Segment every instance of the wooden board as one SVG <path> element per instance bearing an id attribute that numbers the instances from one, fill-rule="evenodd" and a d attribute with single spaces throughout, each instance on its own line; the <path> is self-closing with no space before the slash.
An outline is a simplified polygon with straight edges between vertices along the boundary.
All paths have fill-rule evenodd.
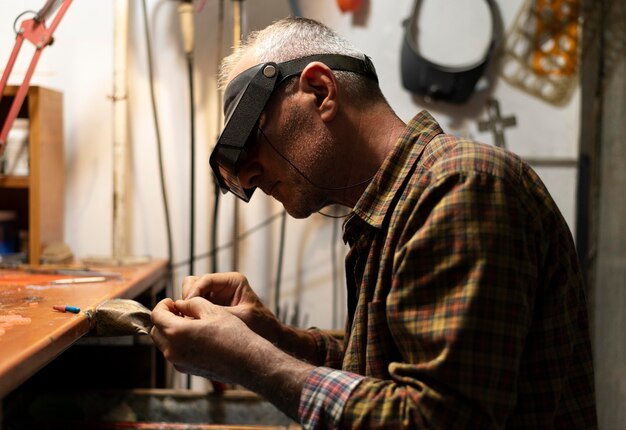
<path id="1" fill-rule="evenodd" d="M 155 285 L 163 286 L 167 276 L 167 263 L 164 259 L 145 264 L 126 267 L 98 267 L 102 272 L 115 272 L 120 274 L 120 278 L 110 278 L 103 282 L 83 284 L 53 285 L 49 281 L 72 276 L 30 273 L 4 270 L 0 270 L 0 399 L 19 385 L 84 335 L 90 330 L 90 317 L 98 305 L 112 298 L 133 298 Z M 53 309 L 53 305 L 68 305 L 78 307 L 82 310 L 78 314 L 58 312 Z"/>

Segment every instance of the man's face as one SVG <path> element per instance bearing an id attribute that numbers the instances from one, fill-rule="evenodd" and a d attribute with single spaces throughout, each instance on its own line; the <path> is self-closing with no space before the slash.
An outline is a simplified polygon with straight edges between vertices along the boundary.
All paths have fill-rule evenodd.
<path id="1" fill-rule="evenodd" d="M 257 124 L 245 145 L 244 155 L 236 165 L 238 188 L 252 190 L 256 187 L 281 202 L 289 214 L 297 218 L 304 218 L 341 198 L 344 188 L 336 188 L 345 181 L 346 161 L 337 150 L 341 141 L 339 122 L 333 121 L 336 111 L 336 83 L 330 69 L 323 63 L 311 62 L 289 81 L 282 82 L 281 87 L 276 89 L 265 106 Z M 248 52 L 234 67 L 229 77 L 229 82 L 243 72 L 259 64 L 258 59 Z"/>
<path id="2" fill-rule="evenodd" d="M 323 189 L 317 187 L 311 184 L 329 184 L 332 178 L 326 168 L 332 153 L 331 136 L 324 123 L 317 118 L 314 110 L 305 102 L 297 90 L 289 94 L 275 94 L 261 117 L 256 133 L 252 136 L 246 151 L 248 155 L 240 167 L 238 176 L 244 188 L 256 186 L 282 203 L 288 213 L 295 218 L 304 218 L 328 204 L 328 197 Z"/>

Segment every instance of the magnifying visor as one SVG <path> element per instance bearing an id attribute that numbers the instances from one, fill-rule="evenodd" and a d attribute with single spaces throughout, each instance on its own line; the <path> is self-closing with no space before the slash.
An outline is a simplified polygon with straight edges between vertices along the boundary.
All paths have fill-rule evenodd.
<path id="1" fill-rule="evenodd" d="M 241 73 L 230 82 L 225 90 L 224 99 L 225 126 L 212 152 L 209 162 L 223 194 L 230 191 L 245 202 L 249 201 L 256 187 L 244 188 L 238 177 L 239 167 L 246 157 L 246 145 L 252 136 L 260 116 L 273 93 L 288 78 L 299 75 L 307 65 L 314 61 L 322 62 L 333 70 L 358 73 L 378 82 L 376 71 L 369 57 L 359 58 L 335 54 L 317 54 L 280 63 L 268 62 L 257 65 Z"/>

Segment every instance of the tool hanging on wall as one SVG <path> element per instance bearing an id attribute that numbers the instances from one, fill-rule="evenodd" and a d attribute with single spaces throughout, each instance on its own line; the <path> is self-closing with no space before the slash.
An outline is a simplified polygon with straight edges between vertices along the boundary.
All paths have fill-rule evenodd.
<path id="1" fill-rule="evenodd" d="M 507 148 L 504 132 L 506 127 L 517 126 L 517 121 L 516 116 L 512 115 L 504 117 L 501 114 L 499 102 L 495 99 L 488 99 L 487 106 L 488 119 L 478 123 L 478 128 L 480 132 L 492 131 L 495 146 L 503 148 Z M 537 156 L 531 157 L 525 156 L 523 160 L 534 167 L 547 167 L 574 168 L 579 166 L 578 159 L 571 157 L 545 157 Z"/>
<path id="2" fill-rule="evenodd" d="M 19 29 L 16 29 L 16 37 L 14 46 L 7 64 L 0 79 L 0 100 L 4 93 L 7 83 L 22 46 L 25 40 L 31 42 L 35 47 L 30 63 L 20 86 L 14 98 L 6 118 L 0 125 L 0 158 L 4 151 L 9 131 L 21 108 L 27 93 L 31 79 L 42 53 L 45 48 L 53 43 L 53 34 L 73 0 L 48 0 L 40 10 L 35 13 L 34 17 L 23 21 Z M 45 26 L 47 20 L 51 20 L 49 26 Z"/>
<path id="3" fill-rule="evenodd" d="M 526 0 L 523 5 L 512 28 L 506 38 L 502 56 L 500 74 L 506 81 L 530 94 L 550 103 L 559 105 L 566 102 L 576 86 L 579 64 L 581 29 L 581 7 L 580 0 Z"/>
<path id="4" fill-rule="evenodd" d="M 477 63 L 467 66 L 454 67 L 433 63 L 422 56 L 418 48 L 417 37 L 419 33 L 418 20 L 422 0 L 416 0 L 410 17 L 404 23 L 405 28 L 403 44 L 401 54 L 401 69 L 403 86 L 409 91 L 434 101 L 444 101 L 459 104 L 465 103 L 473 94 L 475 87 L 497 50 L 502 33 L 501 19 L 494 0 L 486 0 L 491 16 L 492 31 L 489 45 L 484 55 Z"/>
<path id="5" fill-rule="evenodd" d="M 518 125 L 517 124 L 516 117 L 512 116 L 502 117 L 501 115 L 499 102 L 495 99 L 489 99 L 487 102 L 487 106 L 488 120 L 479 122 L 478 127 L 480 132 L 492 131 L 494 139 L 494 143 L 496 147 L 506 148 L 506 143 L 504 133 L 504 128 Z"/>
<path id="6" fill-rule="evenodd" d="M 338 7 L 339 7 L 342 12 L 352 12 L 357 10 L 362 6 L 363 2 L 363 0 L 337 0 Z"/>

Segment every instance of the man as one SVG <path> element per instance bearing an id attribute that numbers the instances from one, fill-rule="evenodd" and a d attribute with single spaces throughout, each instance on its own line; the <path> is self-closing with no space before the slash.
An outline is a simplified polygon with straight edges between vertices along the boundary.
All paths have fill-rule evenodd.
<path id="1" fill-rule="evenodd" d="M 566 223 L 537 175 L 516 156 L 497 148 L 446 135 L 427 112 L 421 112 L 406 125 L 394 114 L 379 90 L 376 74 L 369 60 L 326 27 L 311 20 L 289 18 L 256 33 L 224 63 L 226 125 L 210 160 L 221 186 L 247 201 L 256 187 L 280 201 L 293 217 L 304 218 L 330 204 L 341 204 L 353 210 L 344 225 L 344 240 L 351 246 L 346 261 L 349 309 L 345 345 L 317 329 L 301 330 L 284 325 L 263 306 L 242 274 L 220 273 L 184 279 L 183 300 L 165 299 L 154 308 L 152 335 L 157 346 L 180 371 L 245 386 L 268 399 L 305 428 L 468 428 L 587 429 L 596 427 L 592 361 L 585 298 L 574 246 Z"/>

